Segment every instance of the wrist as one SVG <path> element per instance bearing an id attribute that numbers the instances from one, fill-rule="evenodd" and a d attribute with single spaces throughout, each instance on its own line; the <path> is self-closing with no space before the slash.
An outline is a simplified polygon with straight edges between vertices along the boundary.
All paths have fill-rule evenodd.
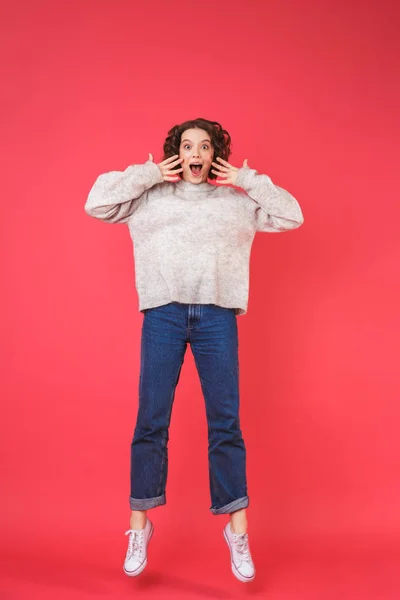
<path id="1" fill-rule="evenodd" d="M 240 167 L 238 170 L 236 178 L 235 183 L 234 185 L 238 187 L 243 187 L 243 183 L 245 182 L 246 175 L 249 171 L 249 167 Z"/>
<path id="2" fill-rule="evenodd" d="M 149 159 L 149 160 L 144 164 L 149 166 L 149 170 L 154 177 L 154 183 L 160 183 L 164 181 L 164 178 L 161 170 L 157 164 Z"/>

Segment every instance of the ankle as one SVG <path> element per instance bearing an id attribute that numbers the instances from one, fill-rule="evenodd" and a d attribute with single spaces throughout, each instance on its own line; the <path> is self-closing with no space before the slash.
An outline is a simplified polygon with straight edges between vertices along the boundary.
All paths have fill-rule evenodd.
<path id="1" fill-rule="evenodd" d="M 230 527 L 232 532 L 238 534 L 247 533 L 247 529 L 248 525 L 247 520 L 246 509 L 241 509 L 230 514 Z"/>
<path id="2" fill-rule="evenodd" d="M 233 524 L 231 520 L 230 524 L 230 528 L 232 533 L 239 534 L 247 533 L 247 524 L 239 524 L 241 525 Z"/>
<path id="3" fill-rule="evenodd" d="M 130 523 L 130 529 L 144 529 L 146 525 L 147 519 L 147 511 L 133 511 L 131 512 Z"/>

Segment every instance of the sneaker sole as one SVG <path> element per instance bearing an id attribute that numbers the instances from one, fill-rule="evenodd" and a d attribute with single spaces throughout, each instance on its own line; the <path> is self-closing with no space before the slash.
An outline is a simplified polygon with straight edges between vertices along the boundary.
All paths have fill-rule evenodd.
<path id="1" fill-rule="evenodd" d="M 229 548 L 231 559 L 231 567 L 232 571 L 236 578 L 242 582 L 250 582 L 254 580 L 255 576 L 255 571 L 252 576 L 248 577 L 243 576 L 238 570 L 235 565 L 233 561 L 233 557 L 230 543 L 224 528 L 223 532 L 225 540 Z"/>
<path id="2" fill-rule="evenodd" d="M 126 575 L 131 576 L 138 576 L 144 570 L 147 565 L 147 550 L 146 551 L 146 558 L 142 564 L 136 570 L 132 571 L 127 571 L 123 565 L 123 570 Z M 153 534 L 154 529 L 153 524 L 151 524 L 151 528 L 147 544 L 147 549 L 148 549 L 149 544 Z"/>

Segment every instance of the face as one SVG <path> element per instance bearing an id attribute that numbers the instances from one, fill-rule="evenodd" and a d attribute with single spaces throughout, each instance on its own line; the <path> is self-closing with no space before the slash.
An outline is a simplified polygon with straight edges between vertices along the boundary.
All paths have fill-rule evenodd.
<path id="1" fill-rule="evenodd" d="M 214 150 L 211 143 L 210 135 L 203 129 L 194 128 L 186 130 L 182 133 L 179 151 L 179 157 L 184 159 L 179 166 L 183 168 L 181 174 L 183 180 L 195 183 L 207 182 L 208 173 L 210 169 L 214 154 Z M 195 163 L 201 165 L 201 168 L 195 168 L 191 169 L 190 165 Z"/>

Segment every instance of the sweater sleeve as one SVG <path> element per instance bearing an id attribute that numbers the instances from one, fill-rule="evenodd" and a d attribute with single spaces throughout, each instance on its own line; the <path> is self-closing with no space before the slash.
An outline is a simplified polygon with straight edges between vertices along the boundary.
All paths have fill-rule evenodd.
<path id="1" fill-rule="evenodd" d="M 113 171 L 99 175 L 91 189 L 85 204 L 85 211 L 88 215 L 109 223 L 126 223 L 137 208 L 139 200 L 144 198 L 150 188 L 156 184 L 164 182 L 162 174 L 158 166 L 152 161 L 148 160 L 145 164 L 130 165 L 123 171 Z"/>
<path id="2" fill-rule="evenodd" d="M 241 187 L 254 202 L 253 206 L 256 225 L 256 231 L 267 232 L 281 232 L 298 228 L 304 221 L 302 211 L 298 202 L 289 192 L 282 188 L 273 184 L 269 176 L 262 174 L 258 174 L 256 170 L 248 167 L 240 168 L 236 179 L 235 186 Z"/>

